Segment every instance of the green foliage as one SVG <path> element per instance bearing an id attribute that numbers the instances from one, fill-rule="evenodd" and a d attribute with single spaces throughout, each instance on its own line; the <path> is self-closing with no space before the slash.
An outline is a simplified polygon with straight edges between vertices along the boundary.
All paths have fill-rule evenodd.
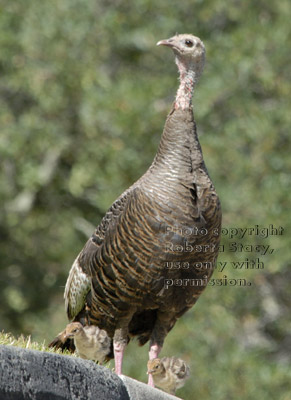
<path id="1" fill-rule="evenodd" d="M 223 238 L 226 250 L 220 257 L 220 261 L 241 261 L 258 256 L 253 253 L 230 253 L 227 248 L 230 241 L 255 244 L 270 244 L 275 253 L 259 257 L 264 263 L 264 270 L 237 270 L 215 271 L 215 277 L 246 278 L 253 284 L 248 287 L 209 287 L 194 309 L 182 318 L 167 338 L 163 354 L 182 356 L 190 363 L 193 377 L 178 394 L 186 399 L 214 399 L 238 398 L 242 399 L 287 400 L 290 392 L 290 372 L 287 367 L 291 355 L 286 353 L 290 339 L 290 323 L 286 317 L 289 305 L 291 244 L 288 235 L 290 227 L 290 122 L 290 1 L 281 2 L 220 0 L 165 2 L 158 0 L 115 1 L 55 0 L 2 1 L 0 6 L 0 165 L 0 195 L 2 206 L 0 212 L 1 261 L 0 300 L 2 306 L 0 311 L 1 329 L 18 333 L 31 334 L 40 340 L 49 340 L 67 324 L 63 308 L 62 293 L 68 271 L 76 255 L 115 198 L 147 169 L 155 154 L 164 122 L 177 88 L 177 73 L 172 54 L 166 49 L 154 47 L 157 41 L 179 32 L 189 32 L 201 37 L 207 47 L 207 65 L 194 97 L 194 110 L 206 163 L 221 199 L 224 227 L 284 226 L 284 233 L 267 239 L 249 236 L 241 240 Z M 125 373 L 142 380 L 146 379 L 146 348 L 137 350 L 133 342 L 127 350 Z"/>

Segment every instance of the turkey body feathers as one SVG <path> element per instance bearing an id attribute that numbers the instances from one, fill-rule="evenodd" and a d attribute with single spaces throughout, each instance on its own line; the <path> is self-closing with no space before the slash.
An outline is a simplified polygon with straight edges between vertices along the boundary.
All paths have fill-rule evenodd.
<path id="1" fill-rule="evenodd" d="M 220 225 L 220 204 L 204 164 L 201 150 L 198 140 L 192 110 L 173 110 L 168 117 L 157 155 L 149 170 L 113 204 L 76 260 L 69 276 L 65 295 L 70 318 L 75 318 L 80 310 L 79 308 L 73 313 L 72 303 L 76 302 L 76 297 L 80 297 L 79 303 L 84 305 L 84 286 L 88 283 L 85 290 L 86 294 L 91 291 L 91 302 L 90 319 L 93 323 L 106 330 L 112 338 L 120 318 L 124 318 L 128 315 L 142 314 L 145 310 L 156 310 L 169 313 L 168 330 L 174 325 L 177 316 L 181 315 L 194 304 L 205 286 L 165 287 L 165 280 L 210 278 L 213 268 L 203 270 L 194 266 L 207 262 L 213 266 L 216 260 L 219 235 Z M 167 262 L 182 262 L 190 268 L 176 269 L 167 268 Z M 208 251 L 177 251 L 186 247 L 196 249 L 209 245 Z M 71 282 L 80 280 L 80 290 L 78 294 L 71 289 Z M 206 235 L 196 234 L 203 228 Z"/>
<path id="2" fill-rule="evenodd" d="M 84 247 L 74 262 L 69 274 L 66 284 L 64 296 L 65 300 L 65 307 L 68 317 L 70 320 L 76 317 L 83 308 L 85 303 L 85 299 L 91 288 L 91 282 L 90 263 L 93 262 L 98 247 L 103 243 L 106 232 L 109 227 L 114 224 L 114 220 L 116 219 L 123 209 L 129 190 L 126 190 L 113 204 L 107 212 L 93 234 Z M 90 303 L 91 294 L 88 300 Z"/>

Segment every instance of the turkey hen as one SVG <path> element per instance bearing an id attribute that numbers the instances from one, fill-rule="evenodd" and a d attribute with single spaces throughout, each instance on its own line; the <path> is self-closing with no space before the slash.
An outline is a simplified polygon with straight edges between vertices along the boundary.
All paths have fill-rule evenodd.
<path id="1" fill-rule="evenodd" d="M 205 47 L 199 38 L 189 34 L 182 34 L 156 43 L 173 49 L 180 76 L 180 83 L 172 110 L 167 118 L 158 150 L 153 162 L 145 174 L 119 197 L 110 208 L 83 249 L 77 257 L 69 273 L 64 295 L 67 314 L 70 320 L 87 322 L 105 330 L 113 341 L 116 374 L 121 374 L 124 350 L 131 337 L 137 336 L 141 346 L 150 340 L 149 359 L 157 358 L 161 350 L 165 337 L 182 315 L 193 306 L 205 288 L 212 273 L 217 257 L 220 238 L 221 214 L 219 199 L 206 168 L 198 138 L 192 108 L 192 93 L 203 69 L 205 58 Z M 149 374 L 149 384 L 153 386 L 153 379 Z"/>

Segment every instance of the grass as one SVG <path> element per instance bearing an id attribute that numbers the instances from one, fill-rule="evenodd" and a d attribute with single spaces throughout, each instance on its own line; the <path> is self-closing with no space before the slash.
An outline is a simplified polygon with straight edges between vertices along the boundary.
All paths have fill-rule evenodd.
<path id="1" fill-rule="evenodd" d="M 20 336 L 16 338 L 10 333 L 6 333 L 4 331 L 0 332 L 0 345 L 9 345 L 27 349 L 36 350 L 65 355 L 68 355 L 76 357 L 77 356 L 73 354 L 66 350 L 63 353 L 62 351 L 58 349 L 58 350 L 51 348 L 49 348 L 45 342 L 40 343 L 31 340 L 31 336 L 29 336 L 25 337 L 24 335 L 20 335 Z"/>

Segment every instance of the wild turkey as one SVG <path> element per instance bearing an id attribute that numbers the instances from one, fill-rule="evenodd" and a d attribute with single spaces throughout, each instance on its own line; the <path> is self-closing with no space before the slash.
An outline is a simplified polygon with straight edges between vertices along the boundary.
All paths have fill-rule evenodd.
<path id="1" fill-rule="evenodd" d="M 165 391 L 171 394 L 175 395 L 177 389 L 183 387 L 190 374 L 190 370 L 187 364 L 182 359 L 173 357 L 164 357 L 161 359 L 157 358 L 152 360 L 149 360 L 147 365 L 148 369 L 148 374 L 152 375 L 155 385 L 159 387 Z"/>
<path id="2" fill-rule="evenodd" d="M 76 259 L 70 271 L 65 290 L 65 306 L 69 320 L 85 322 L 86 318 L 94 325 L 106 330 L 113 341 L 116 374 L 121 374 L 124 350 L 130 338 L 137 335 L 140 346 L 150 340 L 149 359 L 157 358 L 166 336 L 181 316 L 194 305 L 207 284 L 216 261 L 220 238 L 221 212 L 219 200 L 204 163 L 192 110 L 192 96 L 194 87 L 202 72 L 205 59 L 205 49 L 201 39 L 186 33 L 156 43 L 172 48 L 180 74 L 180 84 L 173 107 L 167 119 L 156 157 L 146 173 L 119 197 L 109 209 L 94 233 Z M 149 384 L 154 385 L 150 374 L 149 375 Z"/>
<path id="3" fill-rule="evenodd" d="M 51 348 L 55 345 L 62 344 L 64 345 L 68 339 L 72 339 L 77 353 L 81 358 L 95 361 L 101 364 L 109 360 L 112 356 L 112 341 L 107 334 L 106 331 L 101 329 L 96 326 L 92 325 L 88 326 L 88 325 L 83 326 L 80 322 L 74 322 L 67 325 L 64 331 L 59 334 L 55 340 L 56 343 L 50 343 Z"/>

